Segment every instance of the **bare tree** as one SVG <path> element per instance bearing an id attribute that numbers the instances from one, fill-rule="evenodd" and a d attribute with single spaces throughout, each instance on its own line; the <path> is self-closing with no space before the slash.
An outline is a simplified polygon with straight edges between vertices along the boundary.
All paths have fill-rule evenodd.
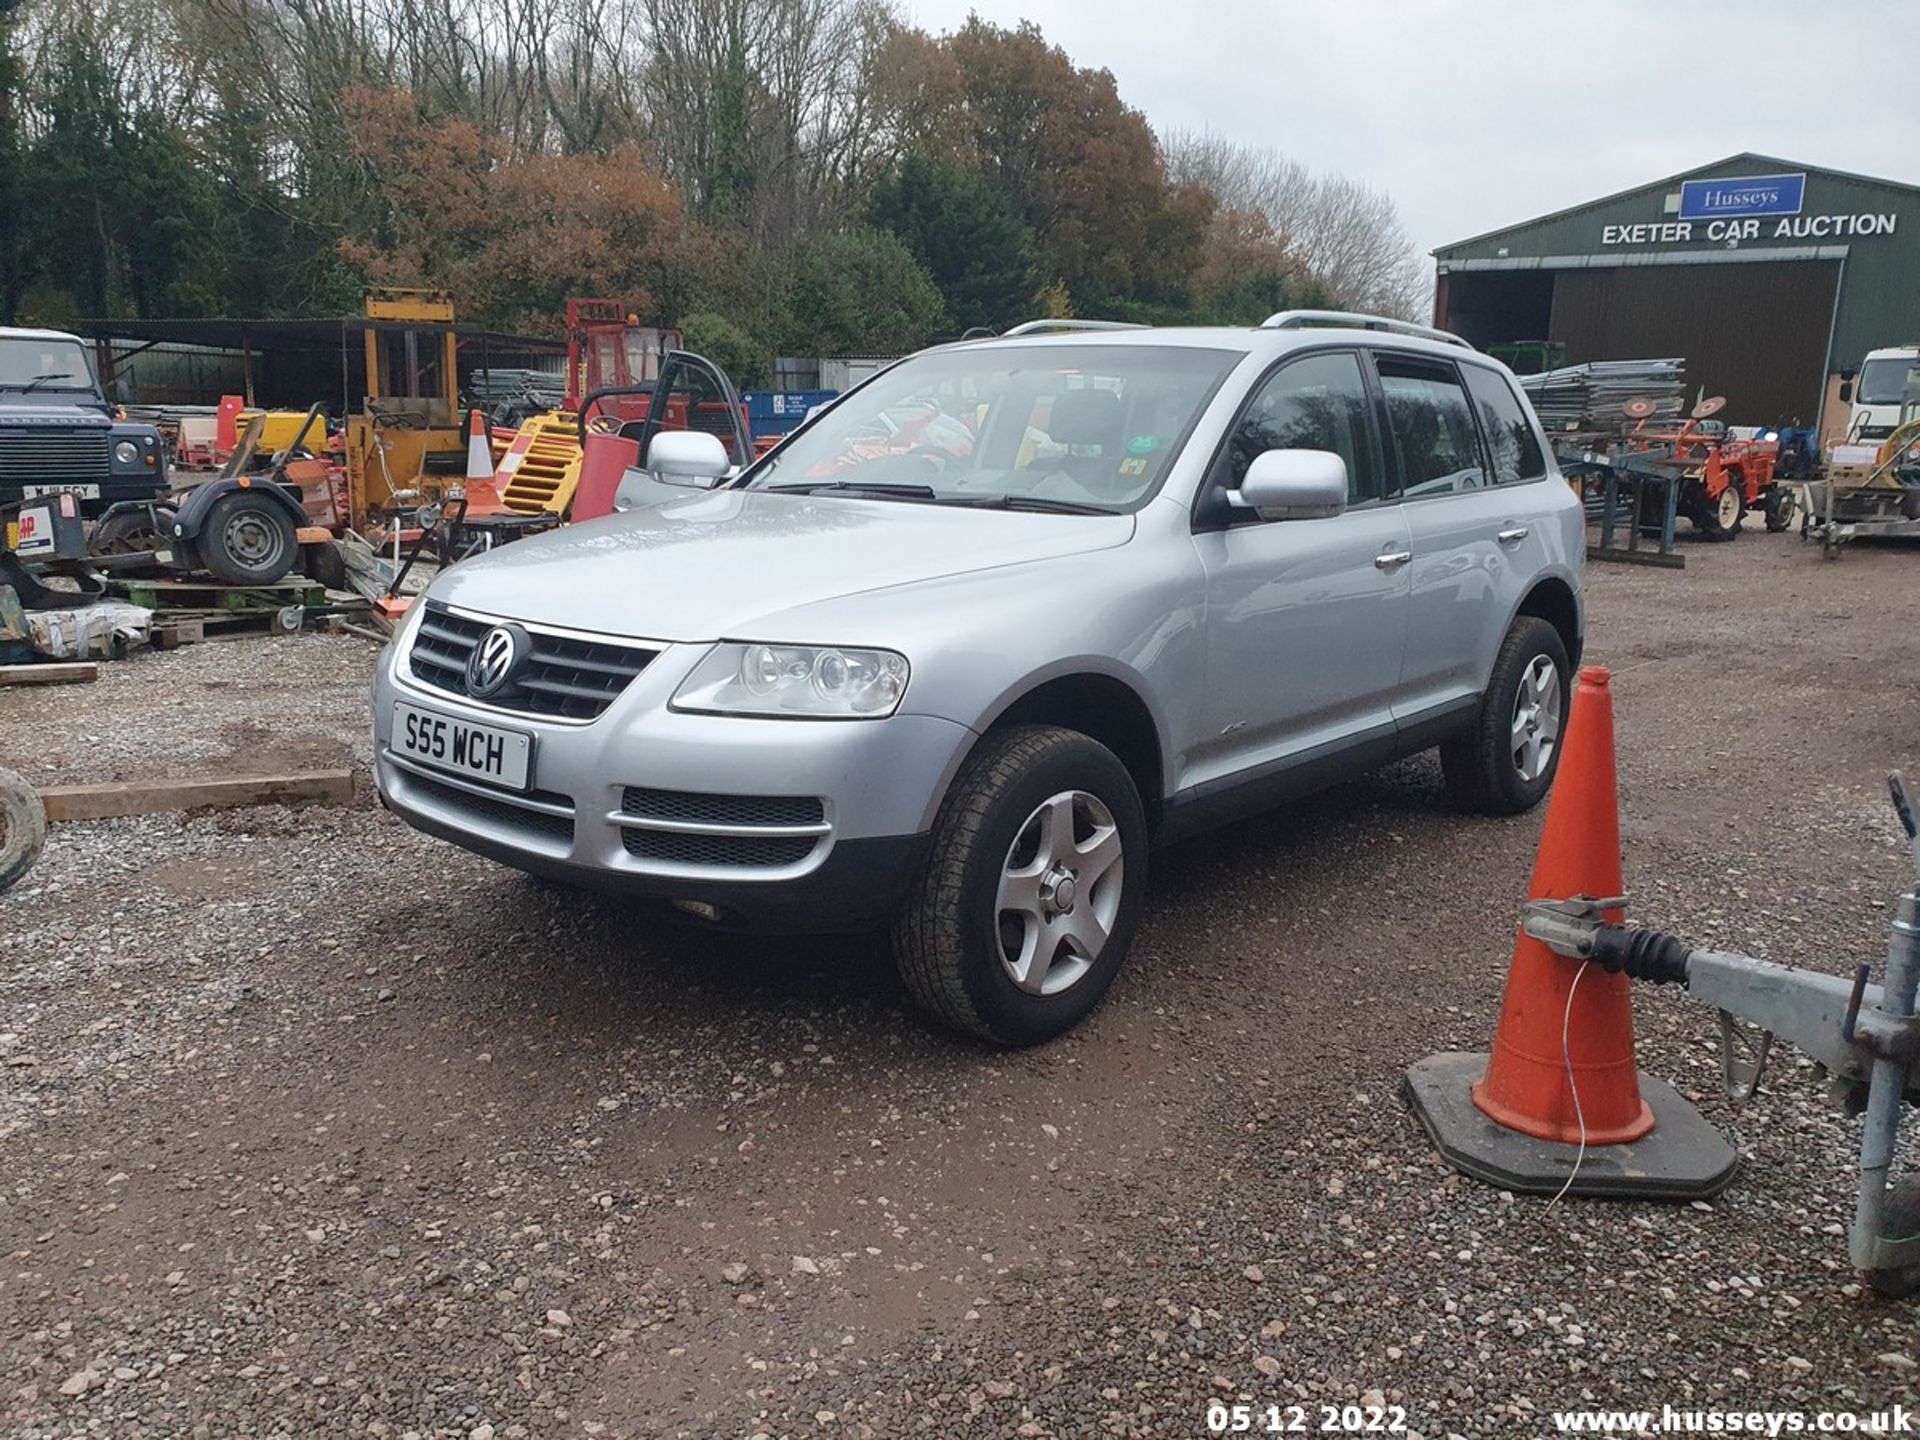
<path id="1" fill-rule="evenodd" d="M 1369 185 L 1337 174 L 1317 174 L 1299 162 L 1270 149 L 1234 143 L 1212 132 L 1174 132 L 1164 142 L 1170 174 L 1177 182 L 1201 184 L 1215 194 L 1223 214 L 1251 212 L 1263 218 L 1291 255 L 1343 305 L 1404 318 L 1420 318 L 1426 309 L 1427 275 L 1423 256 L 1402 225 L 1390 195 Z"/>

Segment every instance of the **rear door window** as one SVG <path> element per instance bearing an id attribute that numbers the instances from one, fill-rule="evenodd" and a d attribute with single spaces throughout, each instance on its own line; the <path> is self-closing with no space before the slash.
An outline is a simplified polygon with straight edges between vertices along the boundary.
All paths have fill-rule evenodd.
<path id="1" fill-rule="evenodd" d="M 1477 489 L 1490 484 L 1469 402 L 1457 370 L 1450 364 L 1411 357 L 1376 353 L 1375 362 L 1385 404 L 1389 438 L 1398 466 L 1403 497 L 1410 499 Z"/>
<path id="2" fill-rule="evenodd" d="M 1541 478 L 1547 471 L 1544 455 L 1528 416 L 1505 378 L 1493 371 L 1470 365 L 1461 367 L 1488 450 L 1495 484 L 1508 484 Z"/>

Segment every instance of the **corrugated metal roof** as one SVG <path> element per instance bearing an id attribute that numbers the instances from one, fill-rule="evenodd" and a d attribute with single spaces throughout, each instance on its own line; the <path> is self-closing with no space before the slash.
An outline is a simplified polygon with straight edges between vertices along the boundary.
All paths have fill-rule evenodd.
<path id="1" fill-rule="evenodd" d="M 1445 258 L 1451 252 L 1590 212 L 1735 165 L 1779 168 L 1785 171 L 1818 174 L 1845 181 L 1920 194 L 1920 185 L 1874 177 L 1754 152 L 1741 152 L 1662 178 L 1656 179 L 1601 197 L 1452 242 L 1430 252 L 1437 258 Z"/>

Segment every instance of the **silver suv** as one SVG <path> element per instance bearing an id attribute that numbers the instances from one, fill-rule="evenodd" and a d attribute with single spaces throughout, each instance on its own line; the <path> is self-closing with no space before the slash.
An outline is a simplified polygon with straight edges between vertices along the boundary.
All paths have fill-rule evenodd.
<path id="1" fill-rule="evenodd" d="M 906 985 L 938 1020 L 1001 1044 L 1032 1044 L 1065 1031 L 1096 1007 L 1129 950 L 1155 847 L 1398 757 L 1438 745 L 1449 789 L 1467 810 L 1505 815 L 1533 807 L 1549 787 L 1582 627 L 1583 516 L 1510 372 L 1447 334 L 1367 317 L 1291 311 L 1253 329 L 1046 328 L 916 353 L 840 398 L 755 464 L 734 474 L 714 436 L 684 431 L 645 436 L 647 465 L 621 483 L 649 503 L 504 548 L 441 573 L 381 659 L 373 697 L 377 783 L 387 805 L 416 827 L 525 871 L 661 899 L 708 923 L 790 931 L 856 931 L 888 924 Z"/>

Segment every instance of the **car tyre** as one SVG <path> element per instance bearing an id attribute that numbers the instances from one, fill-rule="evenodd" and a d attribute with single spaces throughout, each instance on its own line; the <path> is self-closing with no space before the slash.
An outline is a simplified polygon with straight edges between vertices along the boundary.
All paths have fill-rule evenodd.
<path id="1" fill-rule="evenodd" d="M 1081 733 L 1060 728 L 1024 724 L 988 734 L 961 766 L 935 821 L 928 856 L 891 933 L 895 958 L 912 999 L 931 1017 L 963 1033 L 1005 1046 L 1036 1045 L 1070 1030 L 1098 1006 L 1123 963 L 1137 923 L 1146 882 L 1147 830 L 1143 807 L 1131 774 L 1109 749 Z"/>
<path id="2" fill-rule="evenodd" d="M 1547 793 L 1557 769 L 1572 694 L 1569 658 L 1559 631 L 1543 619 L 1523 615 L 1515 620 L 1504 639 L 1471 726 L 1439 747 L 1443 776 L 1456 805 L 1470 813 L 1513 816 L 1533 808 Z"/>
<path id="3" fill-rule="evenodd" d="M 37 859 L 44 845 L 46 832 L 45 812 L 39 796 L 23 777 L 11 770 L 0 767 L 0 892 L 4 892 L 25 876 Z"/>

